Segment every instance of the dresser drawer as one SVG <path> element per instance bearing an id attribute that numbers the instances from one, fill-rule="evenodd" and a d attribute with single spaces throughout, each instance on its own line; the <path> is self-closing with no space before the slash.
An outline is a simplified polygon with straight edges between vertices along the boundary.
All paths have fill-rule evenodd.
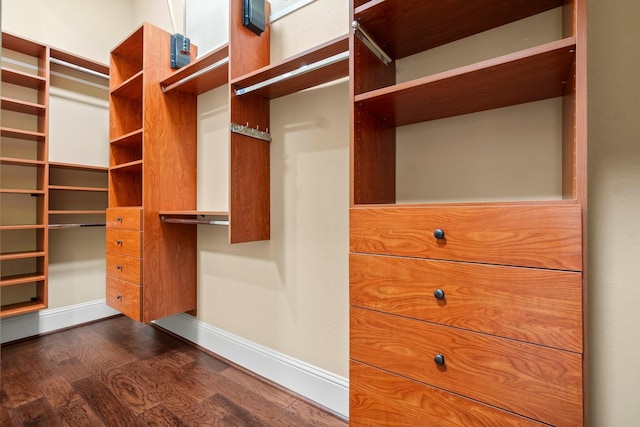
<path id="1" fill-rule="evenodd" d="M 127 230 L 120 230 L 107 228 L 106 237 L 106 252 L 137 257 L 141 257 L 141 252 L 142 232 Z"/>
<path id="2" fill-rule="evenodd" d="M 350 406 L 349 423 L 350 427 L 389 426 L 401 427 L 430 426 L 436 427 L 481 426 L 523 426 L 531 427 L 544 425 L 526 418 L 420 383 L 353 361 L 350 364 Z"/>
<path id="3" fill-rule="evenodd" d="M 108 228 L 127 229 L 141 231 L 142 229 L 142 208 L 111 208 L 107 209 L 106 218 L 106 224 Z"/>
<path id="4" fill-rule="evenodd" d="M 137 321 L 141 321 L 141 306 L 142 288 L 135 284 L 127 282 L 112 276 L 107 275 L 106 282 L 106 301 L 107 305 L 119 311 L 125 315 Z"/>
<path id="5" fill-rule="evenodd" d="M 448 207 L 416 207 L 408 206 L 386 207 L 358 207 L 350 209 L 350 252 L 386 254 L 425 258 L 479 262 L 483 263 L 582 271 L 582 228 L 580 206 L 568 205 L 483 205 Z"/>
<path id="6" fill-rule="evenodd" d="M 457 327 L 578 352 L 583 351 L 582 332 L 582 274 L 578 272 L 558 271 L 516 267 L 511 267 L 373 255 L 350 254 L 350 301 L 352 305 Z"/>
<path id="7" fill-rule="evenodd" d="M 107 274 L 135 284 L 141 284 L 141 278 L 142 274 L 141 265 L 141 259 L 137 257 L 134 257 L 112 253 L 106 255 Z"/>
<path id="8" fill-rule="evenodd" d="M 352 307 L 350 326 L 350 350 L 352 359 L 482 402 L 537 420 L 554 425 L 582 425 L 582 358 L 580 354 L 564 351 L 415 320 Z M 435 361 L 437 355 L 443 355 L 444 363 L 439 366 Z"/>

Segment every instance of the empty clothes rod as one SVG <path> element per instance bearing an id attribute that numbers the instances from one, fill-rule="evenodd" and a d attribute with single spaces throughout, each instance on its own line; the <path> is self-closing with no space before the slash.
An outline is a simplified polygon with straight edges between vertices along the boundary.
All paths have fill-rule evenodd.
<path id="1" fill-rule="evenodd" d="M 214 225 L 219 225 L 228 226 L 230 221 L 226 220 L 217 220 L 197 219 L 175 218 L 169 218 L 162 216 L 161 218 L 164 223 L 190 224 Z"/>
<path id="2" fill-rule="evenodd" d="M 103 227 L 107 225 L 104 223 L 71 223 L 69 224 L 49 224 L 48 227 L 50 229 L 76 228 L 91 227 Z"/>

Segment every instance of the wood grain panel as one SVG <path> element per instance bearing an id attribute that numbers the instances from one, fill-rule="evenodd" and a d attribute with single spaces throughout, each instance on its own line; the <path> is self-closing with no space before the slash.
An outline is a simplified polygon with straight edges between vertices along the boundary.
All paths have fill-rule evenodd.
<path id="1" fill-rule="evenodd" d="M 159 210 L 196 210 L 197 172 L 197 96 L 179 90 L 164 94 L 159 83 L 174 71 L 170 69 L 169 33 L 151 25 L 144 24 L 144 76 L 143 89 L 144 93 L 143 108 L 143 192 L 142 196 L 144 237 L 143 242 L 143 272 L 144 278 L 143 307 L 143 320 L 148 321 L 187 311 L 196 310 L 196 248 L 197 228 L 162 224 L 158 214 Z M 192 46 L 191 57 L 195 59 L 196 47 Z"/>
<path id="2" fill-rule="evenodd" d="M 582 227 L 580 205 L 547 205 L 461 205 L 452 207 L 442 206 L 407 206 L 372 208 L 352 208 L 350 212 L 350 249 L 353 252 L 387 254 L 425 258 L 454 260 L 579 271 L 582 270 Z M 442 229 L 446 236 L 442 239 L 436 239 L 433 234 L 435 229 Z"/>
<path id="3" fill-rule="evenodd" d="M 127 230 L 120 230 L 107 228 L 106 245 L 106 252 L 136 257 L 142 257 L 142 232 Z"/>
<path id="4" fill-rule="evenodd" d="M 114 229 L 124 229 L 142 231 L 142 226 L 141 215 L 142 211 L 141 208 L 108 208 L 106 214 L 106 227 Z"/>
<path id="5" fill-rule="evenodd" d="M 350 350 L 352 359 L 410 378 L 553 425 L 581 425 L 583 420 L 582 393 L 582 359 L 580 354 L 573 353 L 457 329 L 435 324 L 352 307 L 351 314 Z M 445 363 L 441 366 L 436 365 L 433 358 L 438 354 L 444 355 Z"/>
<path id="6" fill-rule="evenodd" d="M 448 325 L 582 353 L 582 278 L 580 273 L 453 262 L 368 255 L 350 254 L 350 297 L 351 305 Z M 436 289 L 444 291 L 444 299 L 438 300 L 433 296 Z"/>
<path id="7" fill-rule="evenodd" d="M 420 383 L 353 361 L 350 364 L 350 408 L 349 425 L 353 427 L 383 426 L 406 427 L 420 426 L 425 427 L 493 426 L 543 426 L 541 424 L 517 415 Z"/>
<path id="8" fill-rule="evenodd" d="M 132 283 L 140 285 L 142 284 L 142 276 L 141 259 L 137 257 L 133 257 L 119 254 L 109 253 L 106 258 L 106 268 L 107 274 Z"/>
<path id="9" fill-rule="evenodd" d="M 471 2 L 464 0 L 373 0 L 365 3 L 359 0 L 363 5 L 356 9 L 355 17 L 378 44 L 384 48 L 393 58 L 398 59 L 518 20 L 563 5 L 563 0 L 540 0 L 536 1 L 522 0 L 499 1 L 489 0 L 475 0 Z"/>
<path id="10" fill-rule="evenodd" d="M 111 276 L 107 275 L 106 282 L 106 301 L 107 305 L 115 309 L 129 317 L 138 321 L 142 321 L 141 310 L 141 301 L 142 287 Z"/>

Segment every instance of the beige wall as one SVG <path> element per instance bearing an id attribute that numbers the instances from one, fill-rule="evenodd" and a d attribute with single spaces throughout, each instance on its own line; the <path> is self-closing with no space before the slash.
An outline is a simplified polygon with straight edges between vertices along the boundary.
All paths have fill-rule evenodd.
<path id="1" fill-rule="evenodd" d="M 640 162 L 640 57 L 638 53 L 640 4 L 637 0 L 589 0 L 589 92 L 588 96 L 589 120 L 589 237 L 588 279 L 589 283 L 589 373 L 591 426 L 635 426 L 640 422 L 640 332 L 640 310 L 637 305 L 640 300 Z"/>
<path id="2" fill-rule="evenodd" d="M 200 248 L 200 318 L 204 321 L 336 373 L 347 375 L 347 243 L 348 141 L 347 84 L 341 83 L 330 87 L 292 95 L 272 102 L 272 221 L 273 237 L 272 241 L 228 246 L 224 227 L 201 227 L 199 232 Z M 635 426 L 640 418 L 640 363 L 637 356 L 640 346 L 637 330 L 640 316 L 635 302 L 640 301 L 640 252 L 638 242 L 640 238 L 640 130 L 637 71 L 640 67 L 638 52 L 640 3 L 635 0 L 589 0 L 589 361 L 590 413 L 592 426 Z M 147 9 L 133 9 L 130 0 L 91 2 L 91 12 L 81 7 L 89 2 L 17 0 L 2 1 L 3 28 L 95 59 L 107 60 L 109 50 L 139 24 Z M 321 0 L 275 23 L 273 57 L 284 57 L 346 31 L 346 0 Z M 208 116 L 201 115 L 200 124 L 215 134 L 226 121 L 226 87 L 201 97 L 202 111 L 214 111 Z M 216 147 L 199 147 L 199 193 L 201 208 L 210 208 L 220 196 L 207 196 L 218 180 L 203 158 L 215 154 Z M 304 14 L 321 18 L 338 14 L 325 34 L 320 27 L 298 33 L 297 23 Z M 147 3 L 159 17 L 167 5 Z M 71 16 L 77 25 L 67 26 Z"/>

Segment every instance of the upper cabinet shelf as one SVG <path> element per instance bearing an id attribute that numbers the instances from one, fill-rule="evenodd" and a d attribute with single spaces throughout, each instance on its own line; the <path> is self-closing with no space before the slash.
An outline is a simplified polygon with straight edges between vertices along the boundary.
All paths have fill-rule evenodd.
<path id="1" fill-rule="evenodd" d="M 533 48 L 411 81 L 357 95 L 354 100 L 363 108 L 388 121 L 395 126 L 399 126 L 486 110 L 561 96 L 575 56 L 575 37 L 568 38 Z"/>
<path id="2" fill-rule="evenodd" d="M 29 88 L 40 90 L 44 90 L 46 83 L 46 78 L 39 76 L 3 67 L 2 67 L 1 71 L 2 75 L 2 81 L 13 84 Z"/>
<path id="3" fill-rule="evenodd" d="M 269 65 L 231 81 L 231 84 L 239 96 L 245 93 L 255 92 L 265 97 L 272 99 L 287 95 L 344 77 L 348 76 L 349 72 L 348 59 L 349 44 L 348 33 L 342 36 L 289 58 L 277 64 Z"/>
<path id="4" fill-rule="evenodd" d="M 366 2 L 362 0 L 354 0 L 355 7 L 354 14 L 355 19 L 379 46 L 394 59 L 400 59 L 435 47 L 552 9 L 563 5 L 564 0 L 541 0 L 537 1 L 525 0 L 498 1 L 492 0 L 453 0 L 449 1 L 433 0 L 373 0 Z"/>
<path id="5" fill-rule="evenodd" d="M 177 71 L 161 82 L 163 92 L 167 93 L 173 90 L 177 90 L 198 95 L 223 85 L 228 82 L 228 44 L 225 44 Z"/>

